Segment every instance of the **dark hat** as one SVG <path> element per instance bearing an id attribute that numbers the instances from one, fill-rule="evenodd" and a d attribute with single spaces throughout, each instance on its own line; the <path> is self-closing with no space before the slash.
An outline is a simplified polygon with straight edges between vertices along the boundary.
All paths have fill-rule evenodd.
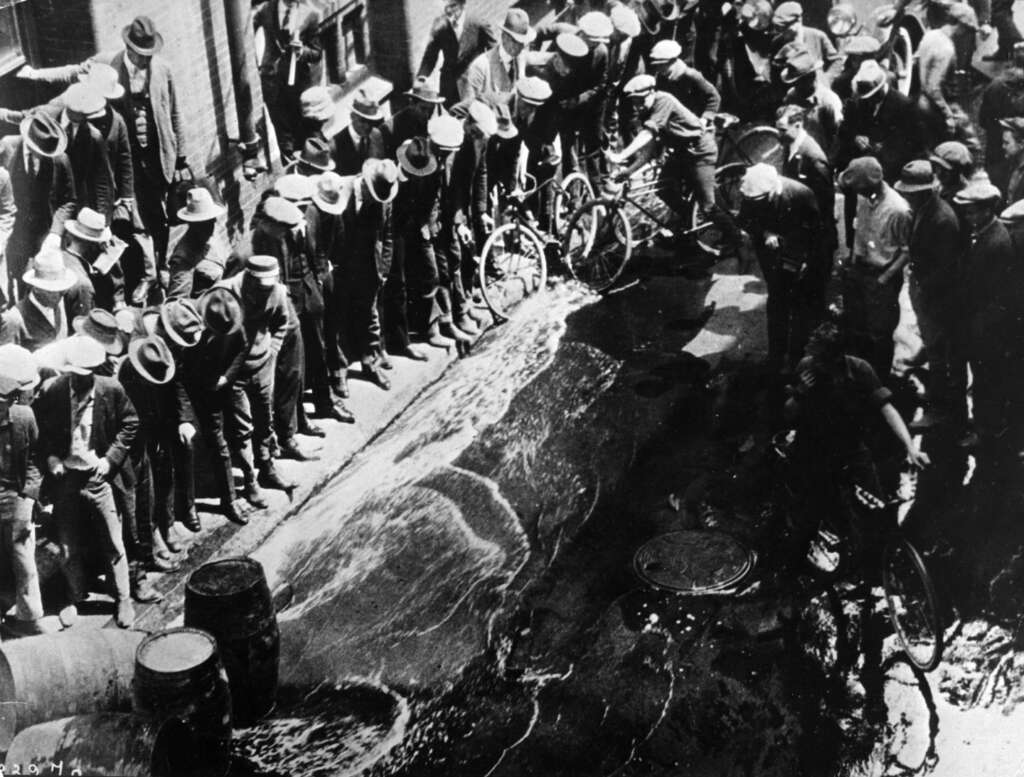
<path id="1" fill-rule="evenodd" d="M 280 276 L 280 267 L 278 261 L 274 256 L 256 254 L 248 257 L 245 267 L 245 273 L 260 281 L 262 285 L 269 286 L 275 285 L 278 281 Z"/>
<path id="2" fill-rule="evenodd" d="M 163 46 L 162 36 L 157 32 L 153 23 L 149 17 L 141 15 L 135 18 L 132 23 L 124 28 L 122 32 L 122 37 L 127 47 L 139 54 L 145 56 L 149 56 L 158 52 Z"/>
<path id="3" fill-rule="evenodd" d="M 152 335 L 147 337 L 134 339 L 130 344 L 128 356 L 131 363 L 140 376 L 149 382 L 156 385 L 164 385 L 174 378 L 175 370 L 175 363 L 171 352 L 167 344 L 158 335 Z"/>
<path id="4" fill-rule="evenodd" d="M 986 204 L 994 204 L 1002 198 L 1002 193 L 997 187 L 987 180 L 981 180 L 970 183 L 954 195 L 953 202 L 957 205 Z"/>
<path id="5" fill-rule="evenodd" d="M 444 98 L 440 96 L 437 90 L 430 86 L 428 79 L 425 77 L 417 77 L 412 86 L 405 94 L 423 102 L 439 105 L 445 102 Z"/>
<path id="6" fill-rule="evenodd" d="M 999 120 L 999 123 L 1002 128 L 1011 132 L 1019 139 L 1024 138 L 1024 117 L 1013 117 Z"/>
<path id="7" fill-rule="evenodd" d="M 644 5 L 652 10 L 657 17 L 664 21 L 670 22 L 679 19 L 682 15 L 677 3 L 673 0 L 646 0 Z"/>
<path id="8" fill-rule="evenodd" d="M 432 152 L 429 139 L 422 137 L 415 137 L 406 141 L 399 147 L 396 156 L 402 170 L 411 177 L 425 177 L 433 174 L 438 168 L 437 160 Z"/>
<path id="9" fill-rule="evenodd" d="M 123 353 L 124 345 L 120 337 L 117 321 L 113 314 L 103 309 L 92 309 L 85 315 L 76 317 L 73 321 L 73 330 L 77 333 L 91 338 L 101 344 L 107 353 L 116 356 Z"/>
<path id="10" fill-rule="evenodd" d="M 399 173 L 397 165 L 392 160 L 376 159 L 372 158 L 366 160 L 362 165 L 361 176 L 372 198 L 379 203 L 384 204 L 391 202 L 397 194 L 399 186 Z"/>
<path id="11" fill-rule="evenodd" d="M 66 134 L 57 121 L 48 114 L 40 111 L 36 111 L 27 115 L 21 122 L 19 126 L 20 133 L 24 143 L 32 152 L 41 156 L 51 158 L 57 156 L 65 151 L 67 144 Z"/>
<path id="12" fill-rule="evenodd" d="M 858 189 L 870 186 L 877 186 L 883 179 L 883 170 L 876 157 L 866 156 L 853 159 L 839 177 L 840 186 L 845 189 Z"/>
<path id="13" fill-rule="evenodd" d="M 933 190 L 937 183 L 932 166 L 927 160 L 913 160 L 902 167 L 900 178 L 893 187 L 901 193 L 910 193 Z"/>
<path id="14" fill-rule="evenodd" d="M 231 289 L 219 286 L 215 286 L 207 291 L 198 301 L 198 308 L 205 326 L 216 335 L 223 336 L 231 335 L 241 329 L 243 322 L 243 313 L 240 301 Z"/>
<path id="15" fill-rule="evenodd" d="M 159 318 L 163 331 L 170 340 L 181 347 L 189 348 L 198 344 L 202 336 L 203 324 L 202 318 L 193 300 L 186 298 L 178 298 L 165 301 L 160 308 Z"/>
<path id="16" fill-rule="evenodd" d="M 369 121 L 378 122 L 383 121 L 383 115 L 379 103 L 371 98 L 364 89 L 359 89 L 353 101 L 351 109 L 351 113 Z"/>
<path id="17" fill-rule="evenodd" d="M 302 150 L 293 163 L 295 165 L 303 164 L 322 172 L 335 170 L 335 163 L 331 155 L 331 149 L 329 143 L 322 137 L 315 135 L 306 140 Z"/>

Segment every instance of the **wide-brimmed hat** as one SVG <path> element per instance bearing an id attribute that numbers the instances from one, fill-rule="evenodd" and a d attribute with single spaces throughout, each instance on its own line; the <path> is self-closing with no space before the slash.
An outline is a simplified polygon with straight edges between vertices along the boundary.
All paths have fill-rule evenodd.
<path id="1" fill-rule="evenodd" d="M 50 158 L 58 156 L 66 150 L 67 142 L 67 137 L 63 129 L 53 117 L 38 110 L 27 115 L 20 123 L 19 130 L 24 143 L 32 152 L 40 156 Z"/>
<path id="2" fill-rule="evenodd" d="M 1024 223 L 1024 200 L 1019 200 L 1002 211 L 999 216 L 1000 220 L 1008 224 L 1017 224 Z"/>
<path id="3" fill-rule="evenodd" d="M 331 171 L 335 169 L 336 165 L 331 155 L 331 148 L 327 140 L 317 134 L 306 140 L 300 153 L 289 167 L 298 167 L 303 165 L 321 172 Z"/>
<path id="4" fill-rule="evenodd" d="M 279 196 L 293 203 L 308 203 L 312 199 L 315 189 L 315 183 L 312 177 L 294 173 L 287 173 L 275 180 L 274 189 Z"/>
<path id="5" fill-rule="evenodd" d="M 364 89 L 359 89 L 356 94 L 351 106 L 351 113 L 369 121 L 380 122 L 384 119 L 379 103 L 371 98 Z"/>
<path id="6" fill-rule="evenodd" d="M 143 338 L 137 338 L 130 343 L 128 351 L 129 360 L 138 374 L 150 383 L 157 385 L 163 385 L 171 381 L 175 374 L 175 362 L 169 347 L 160 336 L 153 335 Z"/>
<path id="7" fill-rule="evenodd" d="M 431 149 L 430 142 L 426 137 L 414 137 L 404 142 L 397 151 L 396 156 L 402 171 L 409 176 L 418 177 L 430 176 L 438 170 L 438 162 Z"/>
<path id="8" fill-rule="evenodd" d="M 303 221 L 304 217 L 302 210 L 295 204 L 289 200 L 279 196 L 270 196 L 262 204 L 262 215 L 272 221 L 291 227 L 297 226 Z"/>
<path id="9" fill-rule="evenodd" d="M 876 186 L 883 181 L 884 174 L 880 163 L 874 156 L 866 156 L 853 159 L 839 177 L 839 185 L 846 190 L 856 190 Z"/>
<path id="10" fill-rule="evenodd" d="M 641 22 L 637 12 L 622 3 L 612 7 L 609 13 L 610 19 L 615 30 L 627 38 L 634 38 L 640 35 L 641 31 Z"/>
<path id="11" fill-rule="evenodd" d="M 537 106 L 542 105 L 552 96 L 552 89 L 549 83 L 542 78 L 535 76 L 526 76 L 520 78 L 516 84 L 516 89 L 519 99 L 528 104 Z"/>
<path id="12" fill-rule="evenodd" d="M 302 117 L 321 121 L 325 121 L 335 114 L 337 107 L 326 86 L 313 86 L 303 91 L 300 96 L 300 105 Z"/>
<path id="13" fill-rule="evenodd" d="M 212 221 L 224 214 L 225 208 L 214 201 L 212 194 L 206 189 L 202 187 L 197 187 L 187 191 L 185 206 L 177 211 L 177 216 L 180 221 L 188 223 Z"/>
<path id="14" fill-rule="evenodd" d="M 236 333 L 241 329 L 243 322 L 243 313 L 240 300 L 231 289 L 215 286 L 206 292 L 198 301 L 198 308 L 207 329 L 220 336 L 226 336 Z"/>
<path id="15" fill-rule="evenodd" d="M 122 30 L 122 39 L 127 47 L 138 54 L 144 56 L 150 56 L 160 51 L 163 45 L 163 38 L 156 30 L 152 21 L 148 16 L 140 15 Z"/>
<path id="16" fill-rule="evenodd" d="M 912 160 L 902 168 L 899 180 L 894 184 L 894 188 L 901 193 L 911 193 L 934 190 L 937 182 L 932 165 L 927 160 Z"/>
<path id="17" fill-rule="evenodd" d="M 124 96 L 125 90 L 119 79 L 119 74 L 111 65 L 99 62 L 92 62 L 89 66 L 87 71 L 79 75 L 78 80 L 100 92 L 106 100 L 118 100 Z"/>
<path id="18" fill-rule="evenodd" d="M 792 84 L 816 72 L 819 67 L 820 63 L 811 52 L 805 49 L 800 49 L 795 51 L 788 57 L 780 74 L 780 80 L 786 84 Z"/>
<path id="19" fill-rule="evenodd" d="M 59 368 L 63 372 L 68 372 L 81 375 L 88 375 L 92 373 L 107 361 L 107 352 L 103 345 L 91 337 L 84 335 L 74 335 L 63 340 L 63 358 Z"/>
<path id="20" fill-rule="evenodd" d="M 203 321 L 194 301 L 187 298 L 178 298 L 165 301 L 161 306 L 159 313 L 159 320 L 163 332 L 173 343 L 184 348 L 190 348 L 198 344 L 201 338 L 203 329 Z"/>
<path id="21" fill-rule="evenodd" d="M 412 86 L 405 94 L 417 100 L 438 105 L 443 104 L 445 100 L 436 89 L 432 87 L 426 77 L 417 77 Z"/>
<path id="22" fill-rule="evenodd" d="M 661 64 L 673 61 L 680 58 L 682 51 L 681 45 L 675 40 L 667 39 L 656 42 L 648 55 L 649 62 L 653 65 Z"/>
<path id="23" fill-rule="evenodd" d="M 76 218 L 65 222 L 65 231 L 78 238 L 89 242 L 100 243 L 107 243 L 111 238 L 111 231 L 107 225 L 105 217 L 91 208 L 83 207 L 78 213 Z"/>
<path id="24" fill-rule="evenodd" d="M 445 114 L 431 118 L 428 123 L 428 134 L 432 143 L 442 150 L 451 151 L 459 150 L 464 142 L 465 132 L 463 122 L 453 116 Z"/>
<path id="25" fill-rule="evenodd" d="M 0 393 L 9 394 L 15 390 L 30 390 L 39 384 L 40 376 L 36 362 L 31 353 L 26 348 L 11 343 L 0 346 L 0 376 L 14 383 L 13 389 L 4 385 L 6 390 L 0 389 Z"/>
<path id="26" fill-rule="evenodd" d="M 510 108 L 506 103 L 502 102 L 494 106 L 493 108 L 497 123 L 496 136 L 503 139 L 513 139 L 519 136 L 519 131 L 512 118 Z"/>
<path id="27" fill-rule="evenodd" d="M 508 12 L 501 30 L 520 43 L 524 44 L 528 44 L 534 41 L 536 37 L 536 32 L 530 25 L 529 15 L 523 10 L 519 8 L 511 8 Z"/>
<path id="28" fill-rule="evenodd" d="M 1002 191 L 988 180 L 980 180 L 970 183 L 954 195 L 953 201 L 955 205 L 993 204 L 1002 199 Z"/>
<path id="29" fill-rule="evenodd" d="M 347 202 L 345 178 L 333 172 L 325 172 L 316 179 L 316 189 L 312 198 L 313 202 L 318 208 L 326 213 L 336 215 L 341 214 L 345 209 Z"/>
<path id="30" fill-rule="evenodd" d="M 78 276 L 65 265 L 63 253 L 58 247 L 47 247 L 34 256 L 28 270 L 23 276 L 23 281 L 27 284 L 46 291 L 59 292 L 65 292 L 75 285 Z"/>
<path id="31" fill-rule="evenodd" d="M 781 178 L 776 167 L 766 163 L 759 163 L 747 168 L 741 181 L 740 190 L 741 195 L 749 199 L 759 199 L 778 191 L 781 182 Z"/>
<path id="32" fill-rule="evenodd" d="M 96 116 L 105 112 L 107 100 L 96 85 L 92 83 L 80 82 L 70 85 L 62 96 L 66 112 L 84 117 Z"/>
<path id="33" fill-rule="evenodd" d="M 888 81 L 888 75 L 877 60 L 869 59 L 861 63 L 853 80 L 854 93 L 857 98 L 864 99 L 870 97 L 883 88 Z"/>
<path id="34" fill-rule="evenodd" d="M 383 205 L 392 201 L 397 194 L 399 187 L 399 173 L 397 165 L 391 160 L 370 158 L 363 163 L 361 176 L 372 198 Z"/>
<path id="35" fill-rule="evenodd" d="M 114 315 L 105 309 L 92 309 L 87 314 L 78 316 L 73 321 L 73 331 L 78 334 L 90 337 L 101 344 L 107 353 L 116 356 L 124 353 L 124 345 L 119 335 L 119 329 L 117 321 Z"/>

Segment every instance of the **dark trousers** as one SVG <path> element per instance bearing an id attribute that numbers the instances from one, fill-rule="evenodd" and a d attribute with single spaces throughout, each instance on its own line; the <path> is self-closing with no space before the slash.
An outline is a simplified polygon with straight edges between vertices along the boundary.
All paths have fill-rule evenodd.
<path id="1" fill-rule="evenodd" d="M 133 467 L 136 483 L 134 490 L 128 491 L 117 489 L 113 491 L 114 500 L 122 522 L 122 536 L 128 561 L 131 579 L 136 582 L 145 577 L 145 567 L 153 558 L 154 547 L 153 534 L 154 529 L 153 516 L 153 488 L 150 459 L 145 448 L 124 465 Z"/>
<path id="2" fill-rule="evenodd" d="M 928 361 L 927 393 L 929 405 L 935 414 L 949 420 L 955 428 L 962 429 L 966 421 L 966 364 L 955 346 L 954 334 L 957 323 L 951 319 L 947 305 L 938 305 L 911 275 L 910 286 L 910 296 Z"/>
<path id="3" fill-rule="evenodd" d="M 327 274 L 324 280 L 323 289 L 324 302 L 325 306 L 323 331 L 324 335 L 324 350 L 326 367 L 331 375 L 339 375 L 347 369 L 348 361 L 342 348 L 340 331 L 343 319 L 343 309 L 341 305 L 341 297 L 339 289 L 339 278 L 343 272 L 340 267 L 334 267 Z"/>
<path id="4" fill-rule="evenodd" d="M 304 385 L 311 389 L 315 408 L 320 411 L 330 407 L 332 403 L 328 375 L 326 345 L 324 330 L 324 317 L 322 312 L 305 311 L 299 315 L 300 332 L 304 350 Z M 298 416 L 302 420 L 303 414 L 300 399 Z"/>
<path id="5" fill-rule="evenodd" d="M 301 94 L 307 85 L 289 86 L 274 75 L 262 75 L 261 81 L 264 100 L 275 132 L 282 157 L 290 157 L 296 149 L 296 139 L 301 133 Z"/>
<path id="6" fill-rule="evenodd" d="M 176 520 L 183 520 L 193 509 L 195 500 L 194 461 L 194 449 L 192 443 L 182 441 L 176 429 L 169 429 L 161 432 L 152 445 L 150 456 L 152 461 L 154 500 L 154 520 L 166 533 Z"/>
<path id="7" fill-rule="evenodd" d="M 410 344 L 406 271 L 406 263 L 409 255 L 406 235 L 398 234 L 395 240 L 391 267 L 382 291 L 380 316 L 382 321 L 384 346 L 389 352 L 399 353 L 407 349 Z"/>
<path id="8" fill-rule="evenodd" d="M 122 258 L 125 280 L 125 301 L 132 305 L 141 306 L 149 302 L 149 295 L 155 284 L 157 269 L 165 266 L 169 235 L 169 229 L 166 211 L 166 200 L 169 184 L 164 177 L 158 150 L 153 143 L 146 151 L 133 147 L 133 169 L 136 212 L 130 237 L 126 236 L 129 245 Z"/>
<path id="9" fill-rule="evenodd" d="M 578 169 L 584 172 L 594 181 L 600 178 L 602 154 L 591 156 L 592 152 L 598 152 L 603 148 L 605 135 L 603 120 L 605 112 L 605 102 L 600 100 L 597 104 L 566 115 L 560 134 L 562 145 L 562 169 L 563 177 Z M 585 164 L 580 164 L 580 155 L 587 157 Z"/>
<path id="10" fill-rule="evenodd" d="M 303 335 L 301 327 L 288 330 L 276 359 L 273 382 L 273 427 L 280 441 L 290 440 L 295 436 L 300 424 L 301 400 L 304 389 L 305 357 Z"/>
<path id="11" fill-rule="evenodd" d="M 998 53 L 1009 56 L 1012 52 L 1014 45 L 1024 39 L 1020 30 L 1016 25 L 1013 14 L 1014 0 L 992 0 L 991 9 L 991 22 L 998 35 Z"/>
<path id="12" fill-rule="evenodd" d="M 222 503 L 228 504 L 234 501 L 235 495 L 230 449 L 226 436 L 226 407 L 230 402 L 230 387 L 217 392 L 212 388 L 204 389 L 200 388 L 189 394 L 197 417 L 199 432 L 210 454 L 209 459 L 217 495 Z"/>
<path id="13" fill-rule="evenodd" d="M 776 256 L 758 252 L 758 258 L 768 291 L 766 307 L 769 363 L 773 370 L 793 369 L 802 356 L 811 332 L 820 321 L 823 313 L 824 285 L 820 272 L 806 272 L 802 274 L 784 269 L 781 260 Z"/>
<path id="14" fill-rule="evenodd" d="M 252 372 L 242 372 L 223 394 L 224 404 L 223 411 L 226 417 L 226 435 L 233 463 L 241 469 L 246 483 L 253 483 L 255 476 L 255 466 L 264 466 L 270 464 L 272 459 L 275 358 L 271 357 L 258 369 Z"/>
<path id="15" fill-rule="evenodd" d="M 378 307 L 378 299 L 384 281 L 378 274 L 375 265 L 367 266 L 351 266 L 346 268 L 336 287 L 341 311 L 340 337 L 343 351 L 349 361 L 373 362 L 379 357 L 381 350 L 381 328 Z"/>
<path id="16" fill-rule="evenodd" d="M 431 323 L 447 316 L 450 321 L 450 308 L 447 294 L 440 294 L 438 265 L 433 243 L 427 228 L 413 226 L 396 233 L 393 263 L 401 262 L 403 274 L 406 280 L 407 310 L 406 326 L 413 331 L 426 333 Z M 399 251 L 403 254 L 399 260 Z"/>
<path id="17" fill-rule="evenodd" d="M 890 374 L 894 352 L 893 336 L 900 317 L 899 296 L 903 281 L 902 273 L 898 273 L 884 286 L 877 282 L 882 269 L 867 266 L 854 260 L 853 264 L 845 269 L 842 286 L 844 312 L 852 335 L 855 354 L 869 362 L 884 383 Z"/>

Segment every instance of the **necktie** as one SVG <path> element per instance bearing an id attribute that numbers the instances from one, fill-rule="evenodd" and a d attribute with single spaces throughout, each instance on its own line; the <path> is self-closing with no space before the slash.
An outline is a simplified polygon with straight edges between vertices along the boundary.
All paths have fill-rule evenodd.
<path id="1" fill-rule="evenodd" d="M 514 88 L 518 81 L 518 59 L 515 57 L 513 57 L 510 62 L 509 69 L 509 75 L 511 84 Z"/>
<path id="2" fill-rule="evenodd" d="M 369 145 L 368 140 L 368 136 L 362 136 L 359 141 L 358 149 L 358 153 L 361 161 L 365 161 L 368 157 Z"/>

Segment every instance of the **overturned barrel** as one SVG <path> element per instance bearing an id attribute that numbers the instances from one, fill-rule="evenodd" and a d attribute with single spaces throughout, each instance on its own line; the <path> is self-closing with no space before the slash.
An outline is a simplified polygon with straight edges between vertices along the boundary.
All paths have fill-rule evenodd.
<path id="1" fill-rule="evenodd" d="M 186 584 L 184 621 L 186 626 L 205 630 L 215 636 L 230 683 L 235 724 L 243 726 L 251 724 L 271 711 L 275 702 L 278 681 L 280 640 L 274 605 L 262 566 L 251 558 L 239 557 L 220 560 L 202 566 L 191 575 Z"/>
<path id="2" fill-rule="evenodd" d="M 209 775 L 224 775 L 229 765 L 232 720 L 230 690 L 214 638 L 206 632 L 190 628 L 174 628 L 149 636 L 139 645 L 136 655 L 132 696 L 135 713 L 152 720 L 180 720 L 188 726 L 196 741 L 196 760 L 202 767 L 194 773 Z"/>
<path id="3" fill-rule="evenodd" d="M 91 715 L 73 716 L 31 726 L 18 734 L 9 747 L 4 764 L 4 774 L 78 774 L 102 777 L 175 777 L 195 772 L 195 765 L 191 761 L 195 752 L 195 742 L 187 726 L 178 720 L 160 721 L 147 719 L 127 713 L 102 713 Z"/>
<path id="4" fill-rule="evenodd" d="M 5 642 L 0 647 L 0 751 L 7 750 L 16 733 L 36 723 L 87 713 L 127 711 L 131 710 L 131 686 L 135 653 L 146 632 L 115 629 L 101 629 L 36 636 Z"/>

